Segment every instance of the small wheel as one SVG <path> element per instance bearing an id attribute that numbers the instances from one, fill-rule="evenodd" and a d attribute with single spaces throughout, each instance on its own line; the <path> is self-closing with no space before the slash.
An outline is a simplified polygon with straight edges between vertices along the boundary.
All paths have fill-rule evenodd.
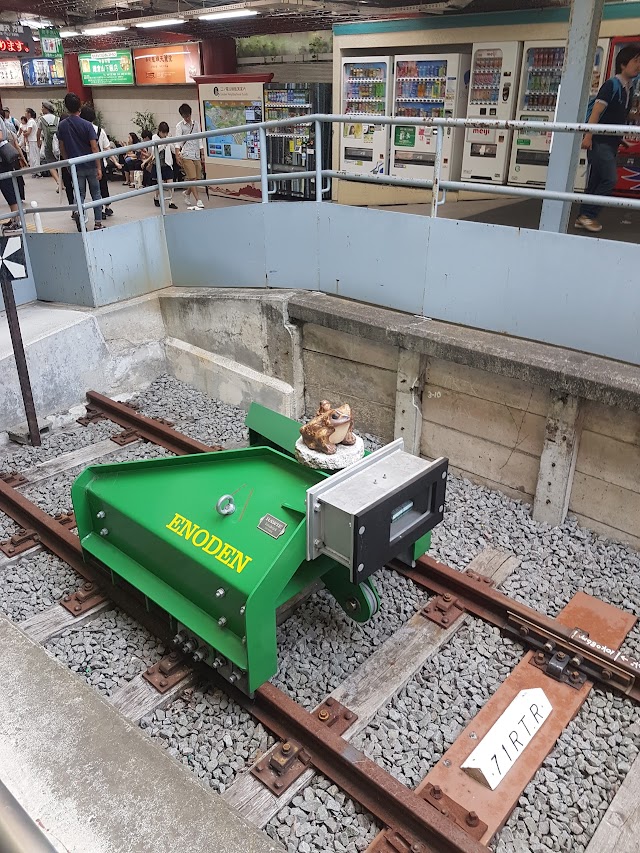
<path id="1" fill-rule="evenodd" d="M 379 609 L 379 602 L 377 597 L 367 583 L 360 584 L 360 589 L 366 600 L 371 613 L 371 617 L 377 613 Z"/>
<path id="2" fill-rule="evenodd" d="M 229 515 L 234 513 L 236 509 L 235 501 L 232 495 L 227 494 L 220 497 L 216 504 L 216 511 L 223 516 Z"/>

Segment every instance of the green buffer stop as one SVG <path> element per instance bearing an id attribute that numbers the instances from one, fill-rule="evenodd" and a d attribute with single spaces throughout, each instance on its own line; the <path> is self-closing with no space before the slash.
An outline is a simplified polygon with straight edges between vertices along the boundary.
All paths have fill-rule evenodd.
<path id="1" fill-rule="evenodd" d="M 106 574 L 113 585 L 129 584 L 143 595 L 148 607 L 161 608 L 175 633 L 175 643 L 251 693 L 277 672 L 276 610 L 320 577 L 347 615 L 362 623 L 378 611 L 379 599 L 368 569 L 360 577 L 350 559 L 330 544 L 332 534 L 344 545 L 344 530 L 320 534 L 329 541 L 309 543 L 308 514 L 314 511 L 313 524 L 318 525 L 334 491 L 344 494 L 337 479 L 336 489 L 313 499 L 315 511 L 309 507 L 313 488 L 323 488 L 345 473 L 331 476 L 300 465 L 290 454 L 300 425 L 254 404 L 247 419 L 253 446 L 235 450 L 124 463 L 91 466 L 77 478 L 71 492 L 84 559 Z M 407 553 L 410 560 L 427 549 L 425 518 L 415 531 L 408 551 L 405 536 L 393 556 Z M 352 530 L 358 519 L 342 506 L 337 524 Z M 384 513 L 392 517 L 394 507 L 409 505 L 395 494 Z M 437 493 L 430 487 L 430 503 L 444 501 L 444 480 Z M 436 508 L 426 523 L 429 530 L 443 516 Z M 353 540 L 354 553 L 366 554 L 365 542 Z M 378 569 L 388 560 L 389 553 L 379 553 Z M 374 453 L 353 469 L 375 458 Z"/>

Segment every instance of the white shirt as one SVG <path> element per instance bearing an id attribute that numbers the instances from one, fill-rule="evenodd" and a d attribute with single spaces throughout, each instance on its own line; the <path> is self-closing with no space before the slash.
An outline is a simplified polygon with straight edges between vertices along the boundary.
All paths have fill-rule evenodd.
<path id="1" fill-rule="evenodd" d="M 24 134 L 26 140 L 30 143 L 37 143 L 37 127 L 35 119 L 29 118 L 27 122 Z"/>
<path id="2" fill-rule="evenodd" d="M 200 151 L 204 149 L 204 139 L 187 139 L 182 143 L 175 146 L 180 148 L 183 158 L 190 160 L 200 160 Z M 188 136 L 192 134 L 196 134 L 200 132 L 200 127 L 198 121 L 194 119 L 190 122 L 182 120 L 177 123 L 175 136 Z"/>
<path id="3" fill-rule="evenodd" d="M 161 166 L 163 159 L 165 165 L 173 168 L 173 144 L 169 143 L 158 146 L 160 154 Z M 152 142 L 160 141 L 163 139 L 157 134 L 153 134 L 152 138 Z"/>
<path id="4" fill-rule="evenodd" d="M 104 128 L 100 128 L 100 132 L 98 132 L 98 124 L 92 124 L 98 138 L 98 147 L 100 151 L 107 151 L 110 147 L 110 142 Z"/>

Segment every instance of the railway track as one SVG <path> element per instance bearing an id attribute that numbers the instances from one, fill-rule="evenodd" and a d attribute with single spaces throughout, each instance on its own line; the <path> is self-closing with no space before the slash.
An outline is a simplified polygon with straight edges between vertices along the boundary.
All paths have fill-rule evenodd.
<path id="1" fill-rule="evenodd" d="M 117 691 L 111 701 L 134 721 L 167 704 L 201 679 L 212 681 L 281 740 L 230 787 L 224 798 L 261 827 L 311 781 L 317 771 L 323 774 L 375 816 L 386 832 L 374 849 L 416 853 L 482 851 L 509 814 L 502 815 L 490 831 L 472 808 L 444 809 L 431 782 L 417 792 L 406 787 L 349 743 L 453 634 L 469 613 L 497 626 L 530 648 L 539 672 L 552 671 L 559 658 L 571 664 L 565 676 L 589 687 L 596 682 L 636 700 L 640 697 L 636 680 L 640 667 L 630 658 L 590 640 L 587 624 L 570 627 L 522 605 L 492 588 L 491 579 L 500 584 L 519 562 L 493 550 L 463 574 L 425 557 L 411 570 L 393 567 L 436 596 L 344 683 L 310 713 L 270 683 L 258 689 L 251 700 L 208 669 L 192 664 L 173 652 Z M 71 626 L 84 624 L 115 603 L 169 646 L 172 637 L 162 613 L 147 608 L 131 590 L 111 584 L 84 562 L 79 540 L 69 527 L 40 509 L 19 491 L 29 484 L 10 477 L 0 481 L 0 509 L 26 531 L 34 531 L 31 547 L 43 547 L 71 566 L 83 581 L 71 599 L 29 619 L 23 626 L 34 639 L 43 642 Z M 124 429 L 113 439 L 121 445 L 140 440 L 155 443 L 176 454 L 209 452 L 223 448 L 206 445 L 174 430 L 169 423 L 156 421 L 91 391 L 85 423 L 107 418 Z M 20 558 L 7 553 L 11 543 L 5 546 L 7 560 Z"/>

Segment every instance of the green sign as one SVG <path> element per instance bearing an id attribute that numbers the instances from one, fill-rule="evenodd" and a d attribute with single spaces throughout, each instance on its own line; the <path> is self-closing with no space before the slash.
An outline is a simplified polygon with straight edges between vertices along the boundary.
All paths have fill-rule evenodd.
<path id="1" fill-rule="evenodd" d="M 395 145 L 407 147 L 411 147 L 415 146 L 416 136 L 416 127 L 406 127 L 397 126 L 395 129 Z"/>
<path id="2" fill-rule="evenodd" d="M 44 28 L 39 30 L 40 45 L 43 57 L 51 58 L 55 59 L 63 57 L 63 44 L 60 36 L 60 32 L 58 28 Z"/>
<path id="3" fill-rule="evenodd" d="M 89 86 L 134 85 L 133 65 L 131 51 L 126 49 L 80 54 L 78 58 L 80 66 L 82 81 L 84 85 Z"/>

